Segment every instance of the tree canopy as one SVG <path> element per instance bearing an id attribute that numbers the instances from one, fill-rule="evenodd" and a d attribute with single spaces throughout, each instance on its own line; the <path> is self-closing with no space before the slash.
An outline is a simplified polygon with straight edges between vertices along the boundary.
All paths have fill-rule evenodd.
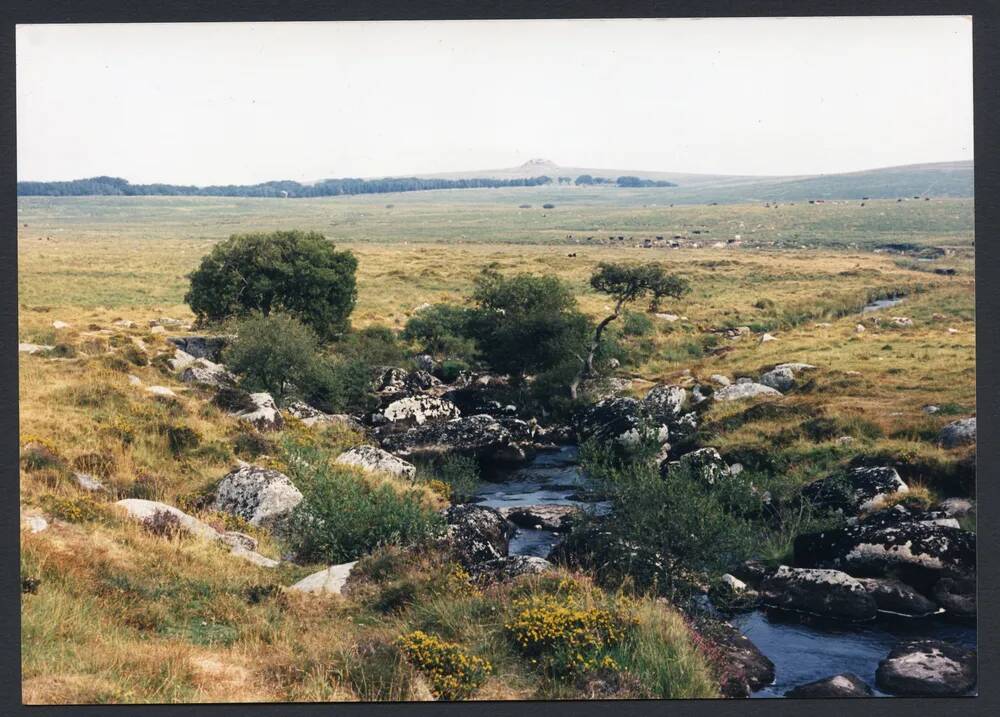
<path id="1" fill-rule="evenodd" d="M 190 288 L 184 298 L 200 320 L 219 321 L 258 312 L 264 315 L 279 311 L 294 316 L 310 327 L 323 339 L 333 338 L 347 329 L 349 316 L 354 307 L 357 293 L 355 278 L 357 260 L 350 251 L 338 251 L 321 233 L 296 231 L 234 235 L 214 248 L 190 276 Z"/>

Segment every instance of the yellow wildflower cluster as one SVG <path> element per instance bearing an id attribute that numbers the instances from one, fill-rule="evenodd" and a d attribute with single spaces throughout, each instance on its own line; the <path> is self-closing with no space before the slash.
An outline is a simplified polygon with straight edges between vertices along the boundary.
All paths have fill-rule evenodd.
<path id="1" fill-rule="evenodd" d="M 606 651 L 620 642 L 637 622 L 630 612 L 617 605 L 609 607 L 584 607 L 572 592 L 561 596 L 553 595 L 532 596 L 514 602 L 515 615 L 504 627 L 519 649 L 530 658 L 532 664 L 557 676 L 579 674 L 601 669 L 617 670 L 617 664 Z"/>
<path id="2" fill-rule="evenodd" d="M 448 483 L 438 479 L 432 479 L 427 482 L 427 487 L 445 500 L 451 500 L 452 488 Z"/>
<path id="3" fill-rule="evenodd" d="M 108 423 L 106 427 L 107 432 L 119 440 L 125 445 L 129 445 L 133 443 L 136 433 L 136 429 L 134 423 L 128 418 L 117 413 Z"/>
<path id="4" fill-rule="evenodd" d="M 472 583 L 472 579 L 469 573 L 459 564 L 453 563 L 445 576 L 443 587 L 447 594 L 458 597 L 459 596 L 467 597 L 481 594 L 480 590 Z"/>
<path id="5" fill-rule="evenodd" d="M 103 512 L 100 505 L 95 501 L 86 496 L 74 497 L 62 497 L 50 494 L 42 495 L 40 503 L 45 513 L 68 522 L 77 523 L 103 518 Z"/>
<path id="6" fill-rule="evenodd" d="M 398 643 L 406 659 L 430 679 L 432 692 L 439 699 L 452 701 L 466 698 L 481 685 L 492 671 L 492 667 L 489 662 L 478 657 L 466 654 L 458 644 L 446 642 L 437 637 L 418 630 L 400 637 Z"/>

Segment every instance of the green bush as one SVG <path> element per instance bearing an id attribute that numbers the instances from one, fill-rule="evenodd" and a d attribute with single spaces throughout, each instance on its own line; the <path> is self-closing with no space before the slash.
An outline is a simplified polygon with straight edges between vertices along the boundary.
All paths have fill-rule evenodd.
<path id="1" fill-rule="evenodd" d="M 360 330 L 347 333 L 335 344 L 335 351 L 342 360 L 353 361 L 363 361 L 372 366 L 393 365 L 400 365 L 404 360 L 406 353 L 395 332 L 390 328 L 379 325 L 372 325 Z"/>
<path id="2" fill-rule="evenodd" d="M 296 317 L 324 338 L 331 338 L 347 329 L 347 320 L 354 307 L 357 293 L 355 278 L 357 260 L 350 251 L 336 251 L 333 244 L 317 232 L 278 231 L 267 234 L 261 233 L 235 235 L 215 246 L 190 276 L 190 288 L 184 298 L 200 320 L 218 321 L 258 313 L 284 312 Z"/>
<path id="3" fill-rule="evenodd" d="M 470 359 L 475 356 L 475 342 L 470 336 L 470 324 L 472 313 L 469 308 L 448 304 L 436 304 L 418 312 L 408 320 L 402 334 L 403 339 L 416 343 L 420 350 L 426 353 L 441 356 Z"/>
<path id="4" fill-rule="evenodd" d="M 467 501 L 473 497 L 480 480 L 480 469 L 476 460 L 465 456 L 455 455 L 447 455 L 430 468 L 430 475 L 427 479 L 428 481 L 439 480 L 448 487 L 448 495 L 454 502 L 458 503 Z"/>
<path id="5" fill-rule="evenodd" d="M 654 328 L 654 324 L 647 314 L 629 311 L 624 314 L 622 328 L 622 333 L 627 336 L 647 336 L 653 332 Z"/>
<path id="6" fill-rule="evenodd" d="M 377 399 L 372 386 L 373 366 L 363 359 L 353 358 L 318 362 L 302 386 L 302 394 L 307 403 L 321 410 L 331 413 L 341 413 L 346 412 L 360 414 L 371 412 L 377 405 Z"/>
<path id="7" fill-rule="evenodd" d="M 455 359 L 446 359 L 441 363 L 438 371 L 440 379 L 446 383 L 453 383 L 463 371 L 469 371 L 470 365 L 464 361 Z"/>
<path id="8" fill-rule="evenodd" d="M 444 525 L 442 517 L 424 503 L 422 494 L 416 490 L 399 491 L 389 484 L 377 484 L 362 480 L 354 470 L 330 464 L 328 455 L 319 450 L 291 446 L 285 461 L 289 468 L 293 482 L 302 490 L 304 497 L 292 516 L 288 533 L 288 541 L 298 557 L 311 562 L 340 563 L 356 559 L 380 546 L 394 544 L 406 545 L 420 543 L 438 534 Z"/>
<path id="9" fill-rule="evenodd" d="M 285 399 L 289 386 L 299 386 L 309 382 L 316 370 L 319 346 L 316 334 L 308 327 L 292 316 L 281 314 L 264 315 L 256 314 L 234 325 L 236 336 L 225 349 L 223 359 L 228 368 L 240 377 L 242 387 L 251 391 L 267 391 L 280 403 Z"/>

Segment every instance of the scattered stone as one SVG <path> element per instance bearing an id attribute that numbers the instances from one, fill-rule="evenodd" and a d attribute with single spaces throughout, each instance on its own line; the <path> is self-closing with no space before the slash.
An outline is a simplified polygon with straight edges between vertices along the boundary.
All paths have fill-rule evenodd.
<path id="1" fill-rule="evenodd" d="M 414 364 L 418 370 L 430 373 L 434 371 L 437 365 L 437 363 L 431 355 L 427 354 L 421 354 L 413 358 Z"/>
<path id="2" fill-rule="evenodd" d="M 745 582 L 728 573 L 721 575 L 721 581 L 732 593 L 737 594 L 745 593 L 749 588 Z"/>
<path id="3" fill-rule="evenodd" d="M 772 387 L 749 381 L 743 382 L 739 382 L 729 386 L 723 387 L 715 391 L 713 395 L 716 401 L 730 401 L 741 400 L 763 396 L 781 397 L 782 393 Z"/>
<path id="4" fill-rule="evenodd" d="M 766 579 L 762 585 L 762 599 L 766 605 L 777 608 L 854 621 L 867 621 L 875 618 L 877 611 L 875 599 L 858 580 L 839 570 L 805 569 L 780 566 L 777 571 Z"/>
<path id="5" fill-rule="evenodd" d="M 252 409 L 236 413 L 236 418 L 242 422 L 248 423 L 258 430 L 263 431 L 273 431 L 283 429 L 284 421 L 270 393 L 262 392 L 249 394 L 249 400 L 254 405 Z"/>
<path id="6" fill-rule="evenodd" d="M 248 551 L 256 551 L 258 547 L 258 542 L 256 538 L 241 532 L 235 531 L 226 531 L 220 535 L 219 539 L 225 544 L 233 548 L 240 547 Z"/>
<path id="7" fill-rule="evenodd" d="M 874 696 L 871 688 L 857 676 L 851 673 L 843 673 L 801 685 L 784 693 L 784 697 L 789 698 L 807 698 L 811 699 L 844 698 L 858 698 Z"/>
<path id="8" fill-rule="evenodd" d="M 289 587 L 290 591 L 314 594 L 333 594 L 340 595 L 357 561 L 332 566 L 310 575 Z"/>
<path id="9" fill-rule="evenodd" d="M 932 415 L 939 412 L 940 408 L 935 405 L 925 405 L 922 409 L 924 413 L 929 414 L 927 415 Z"/>
<path id="10" fill-rule="evenodd" d="M 228 336 L 203 336 L 170 337 L 169 341 L 181 350 L 196 359 L 203 359 L 215 363 L 219 363 L 222 357 L 222 353 L 232 337 Z"/>
<path id="11" fill-rule="evenodd" d="M 953 644 L 935 640 L 911 640 L 896 645 L 886 658 L 880 662 L 876 672 L 876 683 L 879 689 L 896 695 L 941 697 L 966 695 L 976 686 L 977 676 L 976 652 Z"/>
<path id="12" fill-rule="evenodd" d="M 186 368 L 195 362 L 195 357 L 180 349 L 176 349 L 173 357 L 165 361 L 172 371 L 177 372 L 183 371 Z"/>
<path id="13" fill-rule="evenodd" d="M 247 464 L 231 472 L 224 477 L 217 488 L 213 509 L 241 517 L 252 525 L 278 532 L 283 524 L 304 497 L 287 476 L 275 470 Z"/>
<path id="14" fill-rule="evenodd" d="M 222 365 L 213 363 L 205 359 L 195 359 L 192 364 L 183 369 L 180 378 L 186 383 L 190 383 L 218 388 L 236 386 L 236 377 Z"/>
<path id="15" fill-rule="evenodd" d="M 48 521 L 44 517 L 38 516 L 24 516 L 22 519 L 22 526 L 27 529 L 32 534 L 42 532 L 48 529 L 49 525 Z"/>
<path id="16" fill-rule="evenodd" d="M 444 513 L 448 526 L 446 540 L 458 560 L 467 568 L 482 563 L 507 557 L 510 539 L 514 531 L 500 512 L 494 509 L 474 504 L 465 504 L 449 508 Z"/>
<path id="17" fill-rule="evenodd" d="M 768 342 L 775 341 L 779 339 L 768 333 L 766 333 L 761 336 L 760 341 L 761 344 Z"/>
<path id="18" fill-rule="evenodd" d="M 731 382 L 729 378 L 723 375 L 719 374 L 714 374 L 708 379 L 712 382 L 719 386 L 724 387 L 731 385 Z"/>
<path id="19" fill-rule="evenodd" d="M 503 508 L 499 512 L 508 520 L 518 526 L 533 529 L 540 529 L 558 532 L 566 532 L 571 529 L 578 510 L 576 507 L 568 505 L 532 505 Z"/>
<path id="20" fill-rule="evenodd" d="M 753 642 L 729 623 L 722 623 L 719 629 L 715 631 L 712 639 L 719 651 L 726 666 L 724 682 L 719 686 L 723 696 L 729 698 L 747 698 L 754 692 L 773 683 L 775 678 L 775 664 L 761 652 Z"/>
<path id="21" fill-rule="evenodd" d="M 910 586 L 898 580 L 889 578 L 858 578 L 859 581 L 874 599 L 879 611 L 914 617 L 925 617 L 939 612 L 938 606 L 933 602 L 922 595 Z"/>
<path id="22" fill-rule="evenodd" d="M 759 383 L 781 392 L 786 392 L 794 386 L 795 379 L 793 371 L 788 368 L 776 368 L 763 374 L 760 378 Z"/>
<path id="23" fill-rule="evenodd" d="M 893 324 L 899 327 L 913 327 L 913 322 L 911 318 L 905 317 L 895 316 L 890 318 Z"/>
<path id="24" fill-rule="evenodd" d="M 798 362 L 790 362 L 777 365 L 773 368 L 777 370 L 786 369 L 791 370 L 794 374 L 803 371 L 813 370 L 817 367 L 811 364 Z"/>
<path id="25" fill-rule="evenodd" d="M 155 385 L 147 387 L 146 391 L 158 398 L 175 399 L 177 398 L 177 394 L 173 390 L 168 387 Z"/>
<path id="26" fill-rule="evenodd" d="M 52 328 L 58 330 L 62 330 L 66 329 L 71 328 L 70 324 L 60 320 L 57 320 L 52 322 Z"/>
<path id="27" fill-rule="evenodd" d="M 675 322 L 681 318 L 680 316 L 669 313 L 655 313 L 654 315 L 659 319 L 664 320 L 668 322 Z"/>
<path id="28" fill-rule="evenodd" d="M 958 330 L 952 327 L 948 327 L 950 328 L 947 328 L 947 333 L 952 335 L 960 333 Z"/>
<path id="29" fill-rule="evenodd" d="M 864 326 L 864 325 L 860 324 L 860 323 L 856 325 L 855 329 L 855 333 L 860 334 L 865 332 L 866 330 Z"/>
<path id="30" fill-rule="evenodd" d="M 335 461 L 337 464 L 355 466 L 367 472 L 382 472 L 411 480 L 415 478 L 416 470 L 415 466 L 380 448 L 368 445 L 363 445 L 351 449 L 339 455 Z"/>
<path id="31" fill-rule="evenodd" d="M 133 374 L 128 374 L 127 379 L 130 385 L 135 386 L 141 386 L 142 382 L 140 378 Z"/>
<path id="32" fill-rule="evenodd" d="M 415 425 L 419 426 L 431 421 L 444 421 L 460 417 L 460 411 L 454 403 L 445 399 L 424 395 L 418 395 L 399 399 L 389 404 L 382 413 L 391 423 L 403 426 Z"/>
<path id="33" fill-rule="evenodd" d="M 162 326 L 157 325 L 150 328 L 150 333 L 155 334 L 165 334 L 168 330 Z"/>
<path id="34" fill-rule="evenodd" d="M 802 491 L 803 495 L 816 506 L 842 511 L 849 515 L 876 510 L 884 504 L 887 499 L 896 495 L 906 493 L 910 490 L 893 467 L 859 467 L 851 470 L 846 476 L 835 475 L 816 481 L 805 486 Z"/>
<path id="35" fill-rule="evenodd" d="M 31 343 L 18 343 L 18 349 L 19 353 L 27 353 L 28 355 L 32 355 L 49 351 L 55 348 L 54 346 L 48 345 L 43 345 Z"/>
<path id="36" fill-rule="evenodd" d="M 88 474 L 80 472 L 74 472 L 73 477 L 78 486 L 84 490 L 90 492 L 94 492 L 103 491 L 105 488 L 103 484 L 92 476 Z"/>
<path id="37" fill-rule="evenodd" d="M 965 445 L 974 444 L 976 441 L 976 416 L 971 418 L 961 419 L 948 424 L 943 428 L 939 434 L 938 439 L 942 446 L 946 448 L 952 448 Z"/>

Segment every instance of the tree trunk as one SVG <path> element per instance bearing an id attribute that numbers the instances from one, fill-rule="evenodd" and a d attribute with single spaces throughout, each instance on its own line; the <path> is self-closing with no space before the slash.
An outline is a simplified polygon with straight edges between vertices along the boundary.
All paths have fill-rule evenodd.
<path id="1" fill-rule="evenodd" d="M 595 373 L 593 363 L 596 352 L 600 345 L 601 336 L 607 325 L 619 317 L 623 306 L 623 301 L 618 301 L 615 306 L 614 313 L 604 318 L 597 326 L 587 356 L 581 362 L 581 368 L 570 385 L 570 397 L 576 401 L 579 385 L 584 378 L 591 376 Z"/>

